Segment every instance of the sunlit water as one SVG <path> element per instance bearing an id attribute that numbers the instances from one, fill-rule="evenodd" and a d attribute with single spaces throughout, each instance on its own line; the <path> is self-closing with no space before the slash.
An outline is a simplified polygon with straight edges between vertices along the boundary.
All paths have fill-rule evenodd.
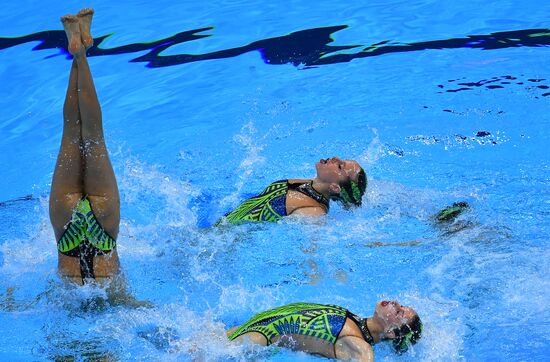
<path id="1" fill-rule="evenodd" d="M 376 300 L 394 298 L 417 309 L 425 324 L 424 337 L 410 352 L 398 357 L 384 344 L 374 346 L 377 360 L 512 360 L 545 360 L 550 352 L 548 217 L 550 211 L 548 135 L 550 107 L 549 36 L 548 31 L 550 6 L 539 1 L 513 2 L 463 1 L 452 6 L 447 2 L 401 0 L 347 3 L 257 2 L 234 1 L 181 4 L 163 1 L 126 3 L 91 1 L 96 11 L 93 28 L 96 37 L 114 34 L 101 43 L 102 50 L 151 42 L 185 31 L 214 27 L 198 33 L 212 36 L 171 45 L 159 55 L 205 55 L 183 63 L 146 67 L 147 62 L 129 62 L 152 51 L 152 47 L 89 58 L 103 110 L 106 137 L 121 193 L 121 229 L 118 242 L 123 269 L 135 297 L 152 302 L 152 309 L 104 305 L 104 289 L 66 285 L 56 275 L 57 254 L 47 210 L 50 183 L 61 135 L 61 112 L 70 63 L 59 49 L 32 50 L 40 41 L 24 42 L 0 49 L 0 167 L 0 360 L 57 360 L 71 355 L 82 361 L 101 357 L 112 360 L 235 360 L 315 361 L 318 357 L 282 350 L 235 346 L 225 340 L 224 329 L 244 322 L 255 312 L 287 303 L 303 301 L 340 304 L 361 315 L 371 315 Z M 316 160 L 335 155 L 359 160 L 369 174 L 369 186 L 362 209 L 347 211 L 334 204 L 329 215 L 314 221 L 291 217 L 279 223 L 210 228 L 221 215 L 272 181 L 283 178 L 313 177 Z M 61 30 L 58 16 L 79 10 L 74 4 L 21 2 L 3 4 L 0 37 L 17 38 L 38 32 Z M 348 25 L 332 33 L 332 46 L 358 46 L 322 55 L 311 49 L 316 40 L 268 40 L 298 31 Z M 455 39 L 501 32 L 529 30 L 523 39 L 494 40 L 500 49 L 480 49 Z M 469 202 L 472 208 L 450 225 L 436 225 L 432 217 L 440 208 L 460 199 Z M 388 53 L 337 61 L 329 55 L 354 54 L 378 43 Z M 442 40 L 441 50 L 421 43 Z M 530 39 L 540 39 L 539 46 L 526 45 Z"/>

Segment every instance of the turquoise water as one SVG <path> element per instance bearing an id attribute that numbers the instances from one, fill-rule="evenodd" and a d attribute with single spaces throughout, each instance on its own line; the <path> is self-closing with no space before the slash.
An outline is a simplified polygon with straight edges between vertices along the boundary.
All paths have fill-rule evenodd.
<path id="1" fill-rule="evenodd" d="M 384 343 L 374 347 L 377 360 L 452 361 L 545 360 L 550 352 L 548 217 L 550 210 L 548 139 L 549 105 L 550 6 L 538 1 L 463 1 L 452 6 L 447 2 L 426 1 L 316 2 L 256 2 L 234 1 L 198 3 L 93 1 L 83 5 L 96 8 L 93 27 L 96 44 L 89 59 L 103 109 L 106 138 L 121 193 L 121 229 L 118 241 L 122 267 L 136 298 L 152 301 L 154 308 L 83 307 L 92 297 L 105 295 L 101 288 L 65 286 L 58 278 L 54 237 L 48 218 L 48 195 L 61 135 L 61 114 L 70 62 L 60 48 L 64 43 L 58 16 L 79 10 L 73 4 L 21 2 L 4 4 L 0 35 L 0 167 L 0 360 L 50 360 L 72 355 L 81 360 L 103 357 L 113 360 L 228 360 L 315 361 L 318 357 L 271 348 L 261 349 L 231 345 L 225 340 L 223 329 L 242 323 L 257 311 L 296 301 L 336 303 L 362 315 L 370 315 L 377 300 L 391 297 L 415 308 L 425 323 L 424 338 L 408 353 L 398 357 Z M 273 180 L 314 176 L 314 162 L 335 155 L 359 160 L 369 174 L 369 187 L 362 209 L 347 211 L 334 204 L 329 215 L 318 220 L 288 219 L 277 224 L 245 225 L 222 229 L 208 228 L 226 211 Z M 472 208 L 451 225 L 436 226 L 431 218 L 440 208 L 460 199 L 469 202 Z"/>

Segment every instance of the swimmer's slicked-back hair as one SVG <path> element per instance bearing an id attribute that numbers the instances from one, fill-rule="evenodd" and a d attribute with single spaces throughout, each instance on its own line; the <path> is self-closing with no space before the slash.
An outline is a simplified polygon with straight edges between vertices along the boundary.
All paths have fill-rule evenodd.
<path id="1" fill-rule="evenodd" d="M 362 202 L 362 197 L 366 190 L 368 184 L 368 180 L 365 172 L 363 168 L 361 168 L 358 174 L 357 182 L 350 180 L 340 185 L 341 190 L 339 194 L 335 195 L 331 195 L 331 199 L 342 202 L 344 207 L 357 206 L 361 206 Z"/>
<path id="2" fill-rule="evenodd" d="M 394 329 L 395 338 L 392 341 L 393 346 L 398 354 L 406 352 L 410 346 L 415 344 L 422 336 L 422 323 L 418 315 L 415 315 L 408 323 L 404 324 L 399 328 Z"/>

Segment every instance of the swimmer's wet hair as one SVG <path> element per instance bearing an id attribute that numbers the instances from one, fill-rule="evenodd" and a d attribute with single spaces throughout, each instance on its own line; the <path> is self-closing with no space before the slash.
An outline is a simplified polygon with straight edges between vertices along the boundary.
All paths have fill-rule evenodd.
<path id="1" fill-rule="evenodd" d="M 421 337 L 422 333 L 422 323 L 418 315 L 415 315 L 408 324 L 404 324 L 399 328 L 393 330 L 395 337 L 392 341 L 393 346 L 398 354 L 406 352 L 410 346 L 415 344 Z"/>
<path id="2" fill-rule="evenodd" d="M 366 190 L 368 183 L 367 177 L 365 172 L 362 167 L 358 174 L 357 182 L 350 180 L 340 185 L 341 190 L 339 194 L 335 195 L 331 195 L 331 199 L 341 202 L 345 207 L 356 206 L 361 206 L 362 202 L 362 197 Z"/>

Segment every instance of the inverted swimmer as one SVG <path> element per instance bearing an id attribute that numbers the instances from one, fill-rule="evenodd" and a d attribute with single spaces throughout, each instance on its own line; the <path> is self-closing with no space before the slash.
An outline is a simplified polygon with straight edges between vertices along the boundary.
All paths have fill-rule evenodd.
<path id="1" fill-rule="evenodd" d="M 277 221 L 286 216 L 293 215 L 308 215 L 317 216 L 326 214 L 329 209 L 329 200 L 340 201 L 345 207 L 354 206 L 360 206 L 367 186 L 367 179 L 366 174 L 362 167 L 354 160 L 342 160 L 336 157 L 323 159 L 316 163 L 316 177 L 312 179 L 287 179 L 273 182 L 261 193 L 243 202 L 234 210 L 223 217 L 220 221 L 235 223 L 246 221 Z"/>
<path id="2" fill-rule="evenodd" d="M 120 268 L 116 245 L 119 228 L 120 216 L 119 192 L 104 140 L 101 109 L 86 56 L 86 50 L 94 44 L 90 31 L 93 9 L 83 9 L 76 15 L 66 15 L 61 18 L 68 40 L 68 50 L 73 57 L 63 111 L 64 118 L 61 145 L 53 176 L 50 198 L 50 218 L 57 242 L 58 254 L 58 269 L 61 276 L 69 278 L 79 284 L 94 280 L 99 280 L 117 275 Z"/>
<path id="3" fill-rule="evenodd" d="M 306 303 L 294 303 L 259 313 L 243 325 L 229 329 L 226 334 L 230 340 L 242 343 L 248 342 L 265 346 L 274 344 L 291 349 L 343 360 L 374 361 L 372 345 L 384 340 L 390 341 L 398 354 L 404 352 L 422 336 L 422 324 L 418 315 L 412 308 L 403 306 L 394 301 L 381 301 L 376 304 L 374 313 L 372 317 L 364 318 L 359 317 L 346 309 L 335 305 L 330 305 Z"/>

